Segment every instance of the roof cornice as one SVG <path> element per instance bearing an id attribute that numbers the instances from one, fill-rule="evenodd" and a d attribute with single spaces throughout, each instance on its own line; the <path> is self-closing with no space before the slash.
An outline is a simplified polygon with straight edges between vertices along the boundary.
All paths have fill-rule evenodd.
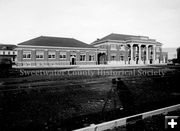
<path id="1" fill-rule="evenodd" d="M 56 48 L 60 49 L 64 48 L 62 49 L 96 49 L 94 50 L 98 49 L 96 47 L 92 48 L 87 48 L 73 47 L 61 47 L 47 46 L 38 46 L 24 45 L 17 45 L 17 48 L 47 48 L 58 49 Z"/>

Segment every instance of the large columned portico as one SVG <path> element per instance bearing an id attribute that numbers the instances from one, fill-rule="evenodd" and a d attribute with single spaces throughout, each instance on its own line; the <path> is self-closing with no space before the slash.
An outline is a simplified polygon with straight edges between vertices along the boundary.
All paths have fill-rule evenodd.
<path id="1" fill-rule="evenodd" d="M 154 39 L 151 39 L 147 36 L 140 36 L 128 35 L 112 33 L 112 34 L 102 38 L 103 39 L 98 39 L 92 43 L 94 45 L 102 49 L 106 49 L 107 53 L 107 64 L 114 65 L 143 65 L 154 64 L 158 64 L 162 63 L 163 59 L 163 56 L 167 59 L 167 55 L 165 56 L 165 51 L 164 54 L 163 53 L 161 47 L 162 47 L 162 43 L 159 42 Z"/>
<path id="2" fill-rule="evenodd" d="M 129 44 L 130 55 L 130 59 L 129 60 L 131 65 L 140 64 L 138 65 L 147 64 L 155 64 L 156 62 L 155 47 L 156 49 L 155 45 L 143 44 Z"/>

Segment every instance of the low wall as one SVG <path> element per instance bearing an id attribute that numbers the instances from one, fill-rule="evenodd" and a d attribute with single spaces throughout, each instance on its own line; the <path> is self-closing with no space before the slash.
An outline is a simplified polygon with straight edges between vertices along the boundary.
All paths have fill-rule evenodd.
<path id="1" fill-rule="evenodd" d="M 92 124 L 91 126 L 75 130 L 76 131 L 100 131 L 104 130 L 113 129 L 113 128 L 122 126 L 127 124 L 133 121 L 135 121 L 139 119 L 143 119 L 149 117 L 160 114 L 167 114 L 169 112 L 174 111 L 180 109 L 180 104 L 178 104 L 176 105 L 167 107 L 156 110 L 151 111 L 143 113 L 142 113 L 135 115 L 119 119 L 107 122 L 106 122 L 99 124 L 96 125 Z"/>

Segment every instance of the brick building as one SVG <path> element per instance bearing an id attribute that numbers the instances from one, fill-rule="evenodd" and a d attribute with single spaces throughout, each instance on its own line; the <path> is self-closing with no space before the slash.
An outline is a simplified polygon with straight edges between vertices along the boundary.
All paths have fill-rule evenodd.
<path id="1" fill-rule="evenodd" d="M 17 51 L 14 50 L 15 47 L 16 49 L 16 45 L 6 44 L 0 44 L 0 61 L 2 61 L 4 59 L 8 60 L 14 63 L 16 61 Z"/>
<path id="2" fill-rule="evenodd" d="M 97 53 L 103 51 L 103 49 L 99 50 L 93 46 L 87 44 L 75 39 L 71 38 L 50 37 L 45 36 L 41 36 L 18 44 L 16 49 L 18 53 L 17 56 L 17 63 L 16 61 L 17 66 L 38 66 L 42 67 L 51 66 L 56 66 L 75 65 L 95 65 L 97 60 Z"/>
<path id="3" fill-rule="evenodd" d="M 108 64 L 122 65 L 129 64 L 133 65 L 136 64 L 153 64 L 166 63 L 167 61 L 167 54 L 166 52 L 162 52 L 162 44 L 158 42 L 154 39 L 150 39 L 149 37 L 145 36 L 135 36 L 131 35 L 115 34 L 113 33 L 100 39 L 98 39 L 91 44 L 92 45 L 98 48 L 102 49 L 106 49 L 106 54 L 107 60 L 106 58 Z"/>
<path id="4" fill-rule="evenodd" d="M 52 37 L 42 36 L 23 42 L 17 45 L 15 49 L 17 52 L 17 58 L 16 65 L 19 67 L 48 67 L 55 66 L 80 65 L 94 65 L 98 64 L 119 65 L 131 65 L 140 64 L 138 65 L 147 64 L 158 64 L 167 62 L 167 53 L 162 51 L 162 44 L 153 39 L 149 39 L 149 37 L 145 36 L 135 36 L 131 35 L 113 34 L 113 33 L 103 38 L 96 40 L 90 45 L 75 39 L 71 38 Z"/>

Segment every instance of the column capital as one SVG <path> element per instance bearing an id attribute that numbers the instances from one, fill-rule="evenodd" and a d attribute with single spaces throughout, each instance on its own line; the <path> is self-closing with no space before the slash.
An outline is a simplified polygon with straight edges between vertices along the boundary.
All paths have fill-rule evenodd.
<path id="1" fill-rule="evenodd" d="M 141 45 L 143 44 L 138 44 L 139 47 L 143 46 Z"/>
<path id="2" fill-rule="evenodd" d="M 150 45 L 148 44 L 144 45 L 147 47 Z"/>
<path id="3" fill-rule="evenodd" d="M 128 44 L 132 47 L 134 44 Z"/>

